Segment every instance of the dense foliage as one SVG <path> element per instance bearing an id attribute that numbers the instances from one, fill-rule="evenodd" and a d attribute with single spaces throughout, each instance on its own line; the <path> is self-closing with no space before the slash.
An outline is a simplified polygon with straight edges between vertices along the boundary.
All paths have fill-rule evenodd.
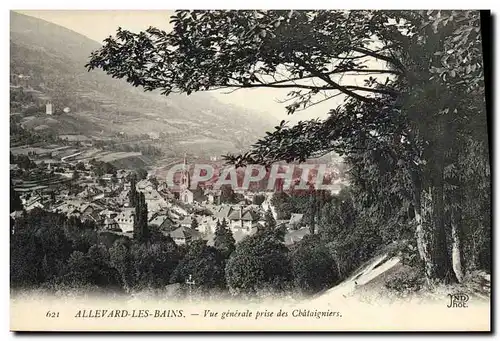
<path id="1" fill-rule="evenodd" d="M 301 291 L 307 293 L 314 293 L 331 287 L 335 284 L 339 277 L 335 263 L 328 249 L 316 234 L 304 238 L 290 254 L 291 263 L 294 281 L 295 286 Z"/>
<path id="2" fill-rule="evenodd" d="M 266 198 L 265 195 L 258 195 L 260 194 L 256 195 L 252 198 L 252 204 L 256 205 L 260 205 L 264 202 Z"/>
<path id="3" fill-rule="evenodd" d="M 284 232 L 269 226 L 236 245 L 225 220 L 219 224 L 214 239 L 214 246 L 208 246 L 204 240 L 194 240 L 185 245 L 178 245 L 170 238 L 157 229 L 151 227 L 147 240 L 124 237 L 100 230 L 92 223 L 82 223 L 77 217 L 67 218 L 62 215 L 35 209 L 16 220 L 13 224 L 11 234 L 11 285 L 13 289 L 44 288 L 57 291 L 61 289 L 89 289 L 95 292 L 134 292 L 144 290 L 164 290 L 171 282 L 186 285 L 188 280 L 198 290 L 204 291 L 217 290 L 229 290 L 234 294 L 253 294 L 269 289 L 280 291 L 291 288 L 294 275 L 298 278 L 298 288 L 307 293 L 312 293 L 324 287 L 316 285 L 302 289 L 302 283 L 313 281 L 317 273 L 299 264 L 304 261 L 309 264 L 310 260 L 302 260 L 303 254 L 298 251 L 292 257 L 283 242 Z M 322 247 L 317 253 L 322 259 L 319 263 L 311 262 L 323 270 L 323 264 L 331 258 Z M 330 283 L 331 275 L 327 275 L 323 283 Z M 296 268 L 292 273 L 291 262 L 295 262 Z M 309 242 L 305 248 L 314 248 Z"/>
<path id="4" fill-rule="evenodd" d="M 116 175 L 117 169 L 111 164 L 107 162 L 102 161 L 98 161 L 94 159 L 93 159 L 88 162 L 92 165 L 95 172 L 97 176 L 104 176 L 102 175 L 109 174 Z"/>
<path id="5" fill-rule="evenodd" d="M 134 238 L 135 239 L 140 242 L 146 242 L 149 238 L 148 214 L 148 210 L 147 205 L 145 200 L 145 196 L 143 192 L 139 192 L 137 197 L 137 201 L 135 206 L 135 210 L 133 230 Z"/>
<path id="6" fill-rule="evenodd" d="M 23 208 L 22 202 L 19 195 L 14 189 L 12 182 L 11 180 L 10 185 L 10 207 L 9 212 L 12 212 L 22 210 Z"/>
<path id="7" fill-rule="evenodd" d="M 292 278 L 292 274 L 287 249 L 283 242 L 283 235 L 280 231 L 269 228 L 262 230 L 251 236 L 247 237 L 238 244 L 235 251 L 229 259 L 226 266 L 226 278 L 229 289 L 234 293 L 245 292 L 256 292 L 260 289 L 264 288 L 268 288 L 272 290 L 283 290 Z"/>
<path id="8" fill-rule="evenodd" d="M 231 231 L 227 226 L 227 222 L 224 218 L 221 222 L 217 222 L 215 231 L 214 240 L 214 246 L 223 256 L 226 260 L 232 253 L 235 249 L 235 244 L 236 244 L 235 240 Z"/>
<path id="9" fill-rule="evenodd" d="M 293 213 L 303 214 L 302 226 L 309 225 L 313 233 L 319 221 L 322 209 L 325 204 L 332 200 L 332 197 L 329 191 L 321 190 L 315 190 L 313 191 L 291 191 L 290 193 L 278 192 L 273 195 L 271 199 L 271 203 L 276 210 L 277 218 L 278 220 L 285 219 L 290 219 Z M 302 227 L 300 226 L 295 226 L 295 228 Z"/>
<path id="10" fill-rule="evenodd" d="M 27 129 L 23 127 L 20 123 L 20 118 L 11 115 L 10 122 L 10 146 L 23 145 L 30 145 L 38 143 L 63 143 L 64 141 L 60 140 L 56 134 L 50 131 L 36 131 L 32 129 Z"/>
<path id="11" fill-rule="evenodd" d="M 171 282 L 184 282 L 190 277 L 198 287 L 206 289 L 225 287 L 224 269 L 225 265 L 225 259 L 218 249 L 210 246 L 206 245 L 206 241 L 201 240 L 191 241 L 187 252 L 183 259 L 180 262 L 171 277 Z"/>

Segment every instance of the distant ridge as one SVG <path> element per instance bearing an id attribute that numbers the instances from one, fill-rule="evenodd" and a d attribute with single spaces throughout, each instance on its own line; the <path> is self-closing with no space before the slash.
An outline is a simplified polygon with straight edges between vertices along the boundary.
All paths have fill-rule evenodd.
<path id="1" fill-rule="evenodd" d="M 28 128 L 49 129 L 59 134 L 74 134 L 111 136 L 121 133 L 136 135 L 151 133 L 167 133 L 176 134 L 176 141 L 188 143 L 193 149 L 208 147 L 224 152 L 228 149 L 237 149 L 252 143 L 274 124 L 274 119 L 267 120 L 260 115 L 234 106 L 223 104 L 207 93 L 197 93 L 189 96 L 175 95 L 167 97 L 154 93 L 145 93 L 122 80 L 114 79 L 99 70 L 88 72 L 84 66 L 92 51 L 100 47 L 99 43 L 61 26 L 36 18 L 11 11 L 10 18 L 11 78 L 11 91 L 22 93 L 13 100 L 11 94 L 11 111 L 22 112 L 29 106 L 42 107 L 48 98 L 52 101 L 56 111 L 68 106 L 72 112 L 68 115 L 54 116 L 49 118 L 38 115 L 22 122 Z"/>

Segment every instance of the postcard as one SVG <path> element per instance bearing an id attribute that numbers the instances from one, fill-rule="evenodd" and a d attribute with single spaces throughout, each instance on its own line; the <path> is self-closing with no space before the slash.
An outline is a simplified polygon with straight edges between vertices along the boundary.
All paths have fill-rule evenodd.
<path id="1" fill-rule="evenodd" d="M 10 23 L 10 331 L 474 331 L 491 332 L 492 210 L 489 122 L 490 12 L 471 10 L 284 10 L 11 10 Z"/>

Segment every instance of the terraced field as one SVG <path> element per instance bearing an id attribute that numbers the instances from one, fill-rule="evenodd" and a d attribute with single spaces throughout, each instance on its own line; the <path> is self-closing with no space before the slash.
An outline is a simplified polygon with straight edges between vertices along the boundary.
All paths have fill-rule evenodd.
<path id="1" fill-rule="evenodd" d="M 27 179 L 13 179 L 15 191 L 22 192 L 26 192 L 38 190 L 49 189 L 54 189 L 59 187 L 68 183 L 71 179 L 58 174 L 45 174 L 41 175 L 35 175 Z"/>
<path id="2" fill-rule="evenodd" d="M 72 147 L 68 146 L 51 145 L 43 146 L 28 146 L 24 145 L 26 146 L 11 147 L 10 150 L 14 155 L 27 155 L 30 153 L 34 153 L 39 156 L 44 155 L 50 155 L 50 154 L 54 155 L 62 153 Z"/>

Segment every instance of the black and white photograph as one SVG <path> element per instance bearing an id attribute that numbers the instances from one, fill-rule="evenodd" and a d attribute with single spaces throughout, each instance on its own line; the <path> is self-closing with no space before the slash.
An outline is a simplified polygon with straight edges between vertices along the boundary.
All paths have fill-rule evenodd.
<path id="1" fill-rule="evenodd" d="M 9 81 L 10 169 L 10 329 L 16 331 L 491 331 L 492 215 L 492 86 L 492 18 L 488 10 L 305 10 L 283 9 L 241 10 L 14 10 L 10 11 Z"/>

